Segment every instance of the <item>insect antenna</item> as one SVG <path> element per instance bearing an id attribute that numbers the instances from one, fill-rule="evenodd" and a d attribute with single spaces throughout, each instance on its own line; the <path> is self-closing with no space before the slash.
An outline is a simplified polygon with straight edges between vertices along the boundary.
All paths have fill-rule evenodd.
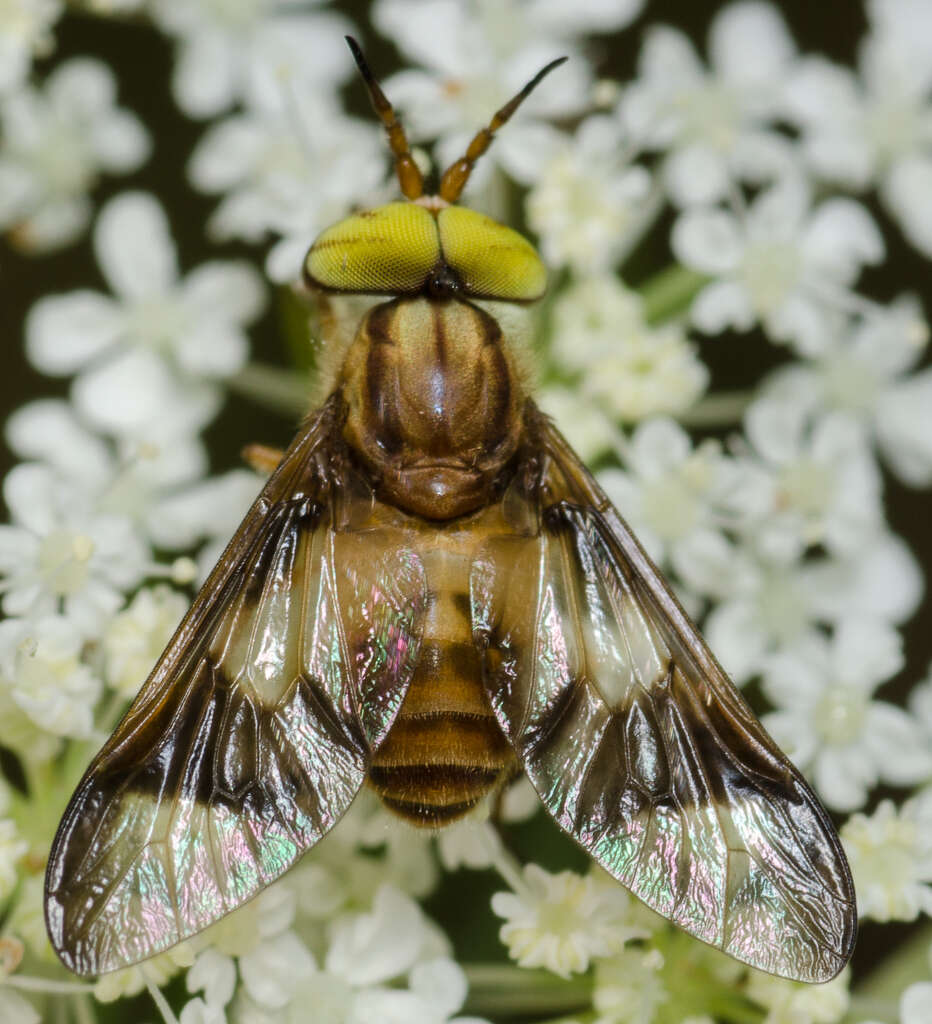
<path id="1" fill-rule="evenodd" d="M 444 171 L 439 188 L 439 197 L 448 202 L 455 202 L 459 197 L 468 180 L 476 161 L 489 147 L 495 134 L 510 118 L 520 105 L 541 81 L 553 70 L 564 63 L 568 58 L 564 56 L 552 61 L 543 68 L 509 101 L 496 112 L 487 126 L 479 130 L 468 145 L 465 155 L 457 160 Z"/>
<path id="2" fill-rule="evenodd" d="M 412 156 L 404 130 L 391 105 L 370 69 L 360 46 L 352 36 L 347 35 L 345 38 L 366 85 L 375 111 L 385 127 L 395 163 L 395 169 L 403 195 L 410 200 L 418 199 L 423 193 L 423 177 Z"/>

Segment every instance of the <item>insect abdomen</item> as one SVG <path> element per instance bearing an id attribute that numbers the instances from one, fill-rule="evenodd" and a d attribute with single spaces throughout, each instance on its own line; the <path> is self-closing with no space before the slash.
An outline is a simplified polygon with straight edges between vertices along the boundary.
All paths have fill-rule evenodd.
<path id="1" fill-rule="evenodd" d="M 369 782 L 389 808 L 417 825 L 441 826 L 467 813 L 498 781 L 515 756 L 494 717 L 482 685 L 480 656 L 471 635 L 469 605 L 463 577 L 469 578 L 462 556 L 439 548 L 425 558 L 430 594 L 420 658 L 407 694 L 390 733 L 374 757 L 369 773 Z"/>

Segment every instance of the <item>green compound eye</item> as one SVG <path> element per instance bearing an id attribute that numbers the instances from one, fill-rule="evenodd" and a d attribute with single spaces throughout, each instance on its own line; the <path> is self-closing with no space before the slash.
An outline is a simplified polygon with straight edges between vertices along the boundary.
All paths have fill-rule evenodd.
<path id="1" fill-rule="evenodd" d="M 451 206 L 440 211 L 437 220 L 444 261 L 457 273 L 463 284 L 465 294 L 507 301 L 530 301 L 540 297 L 546 288 L 546 269 L 531 244 L 519 233 L 473 210 Z"/>
<path id="2" fill-rule="evenodd" d="M 349 292 L 401 294 L 420 290 L 430 271 L 440 262 L 440 247 L 436 219 L 426 208 L 412 203 L 398 202 L 350 216 L 327 229 L 316 239 L 305 260 L 305 271 L 311 281 L 325 288 Z"/>
<path id="3" fill-rule="evenodd" d="M 447 207 L 436 213 L 416 203 L 400 202 L 355 214 L 326 229 L 313 244 L 305 260 L 305 273 L 312 283 L 336 291 L 398 295 L 417 293 L 426 287 L 430 273 L 445 265 L 452 270 L 463 296 L 515 301 L 530 301 L 541 297 L 546 285 L 546 270 L 530 243 L 522 235 L 484 215 L 465 208 Z"/>

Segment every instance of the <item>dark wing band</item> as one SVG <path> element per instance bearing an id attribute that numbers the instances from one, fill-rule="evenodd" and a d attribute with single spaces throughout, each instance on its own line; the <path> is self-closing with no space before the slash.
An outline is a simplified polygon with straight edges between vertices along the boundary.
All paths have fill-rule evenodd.
<path id="1" fill-rule="evenodd" d="M 485 650 L 485 681 L 495 713 L 550 815 L 609 872 L 657 912 L 704 941 L 763 971 L 810 982 L 834 978 L 850 957 L 856 933 L 855 899 L 848 866 L 833 826 L 809 786 L 771 740 L 715 660 L 650 560 L 562 437 L 534 410 L 529 417 L 540 478 L 526 500 L 537 503 L 537 535 L 492 538 L 472 570 L 472 600 L 476 638 Z"/>
<path id="2" fill-rule="evenodd" d="M 68 968 L 85 975 L 101 973 L 140 961 L 199 931 L 243 903 L 284 871 L 340 819 L 362 784 L 372 751 L 383 741 L 406 692 L 417 656 L 426 589 L 421 562 L 411 550 L 397 549 L 386 555 L 375 534 L 334 531 L 333 518 L 353 500 L 332 468 L 337 411 L 333 401 L 300 433 L 242 524 L 123 721 L 95 759 L 70 802 L 52 847 L 46 879 L 46 917 L 54 948 Z"/>

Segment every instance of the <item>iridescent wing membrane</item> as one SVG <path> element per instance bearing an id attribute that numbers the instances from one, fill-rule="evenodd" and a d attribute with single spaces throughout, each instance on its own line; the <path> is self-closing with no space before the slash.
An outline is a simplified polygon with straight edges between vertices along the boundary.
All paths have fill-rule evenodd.
<path id="1" fill-rule="evenodd" d="M 527 490 L 541 525 L 536 537 L 493 537 L 475 564 L 471 584 L 475 635 L 483 649 L 485 685 L 497 719 L 551 816 L 611 874 L 657 912 L 700 939 L 757 968 L 803 981 L 825 981 L 835 976 L 849 959 L 856 932 L 855 900 L 849 870 L 834 829 L 810 788 L 770 739 L 715 660 L 650 561 L 574 453 L 539 413 L 531 412 L 529 448 L 537 462 L 538 486 Z"/>
<path id="2" fill-rule="evenodd" d="M 348 498 L 331 466 L 336 409 L 332 400 L 299 435 L 242 524 L 123 721 L 91 765 L 65 813 L 50 856 L 46 884 L 46 916 L 53 944 L 64 963 L 79 974 L 97 974 L 144 959 L 203 929 L 273 881 L 338 821 L 363 783 L 372 751 L 382 742 L 405 695 L 417 657 L 426 591 L 423 569 L 415 552 L 379 536 L 379 529 L 343 532 L 333 526 Z"/>

